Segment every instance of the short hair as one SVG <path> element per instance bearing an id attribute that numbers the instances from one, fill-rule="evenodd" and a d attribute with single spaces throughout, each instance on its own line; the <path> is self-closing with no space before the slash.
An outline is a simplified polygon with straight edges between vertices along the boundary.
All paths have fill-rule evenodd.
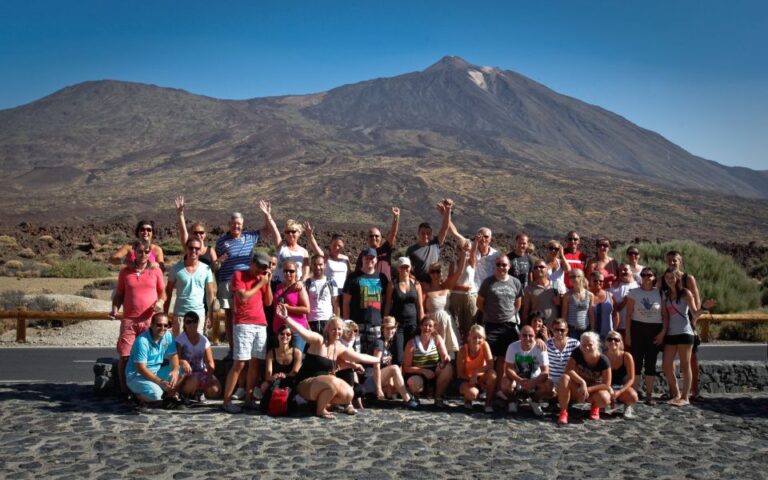
<path id="1" fill-rule="evenodd" d="M 482 227 L 478 229 L 477 233 L 482 235 L 485 232 L 487 232 L 489 236 L 493 237 L 492 236 L 492 232 L 490 228 L 486 227 Z"/>
<path id="2" fill-rule="evenodd" d="M 191 242 L 197 242 L 201 244 L 202 245 L 203 243 L 204 242 L 200 240 L 194 237 L 195 236 L 190 236 L 187 240 L 185 244 L 185 246 L 189 246 Z"/>
<path id="3" fill-rule="evenodd" d="M 151 318 L 151 324 L 155 324 L 157 323 L 157 319 L 162 318 L 162 317 L 169 318 L 167 314 L 162 312 L 157 312 L 159 313 L 155 313 Z"/>
<path id="4" fill-rule="evenodd" d="M 286 222 L 285 230 L 293 230 L 297 231 L 300 236 L 302 234 L 304 230 L 302 225 L 297 221 L 293 219 L 288 219 Z"/>
<path id="5" fill-rule="evenodd" d="M 417 230 L 426 229 L 427 229 L 431 230 L 432 228 L 429 222 L 423 222 L 421 223 L 420 223 Z"/>
<path id="6" fill-rule="evenodd" d="M 150 220 L 140 220 L 137 224 L 135 228 L 135 236 L 138 236 L 141 228 L 142 226 L 147 225 L 151 226 L 153 231 L 155 230 L 155 225 L 154 221 Z"/>
<path id="7" fill-rule="evenodd" d="M 340 240 L 344 241 L 344 234 L 342 233 L 333 233 L 331 237 L 331 241 Z"/>
<path id="8" fill-rule="evenodd" d="M 140 248 L 144 250 L 151 250 L 152 245 L 150 241 L 146 239 L 136 239 L 132 244 L 132 248 L 134 252 L 139 248 Z"/>
<path id="9" fill-rule="evenodd" d="M 647 266 L 643 268 L 640 273 L 641 275 L 649 273 L 653 275 L 655 277 L 657 276 L 656 272 L 654 268 L 649 266 Z"/>
<path id="10" fill-rule="evenodd" d="M 325 261 L 325 257 L 324 255 L 316 254 L 310 258 L 310 264 L 314 264 L 315 260 L 320 259 L 322 259 L 324 263 Z"/>
<path id="11" fill-rule="evenodd" d="M 566 319 L 565 319 L 558 317 L 559 318 L 555 318 L 552 322 L 552 326 L 559 325 L 561 324 L 567 327 L 568 327 L 568 323 L 567 323 Z"/>
<path id="12" fill-rule="evenodd" d="M 476 333 L 481 337 L 484 339 L 488 337 L 486 337 L 486 332 L 483 326 L 478 324 L 474 324 L 470 327 L 469 332 L 469 334 Z"/>
<path id="13" fill-rule="evenodd" d="M 194 320 L 193 321 L 193 323 L 199 323 L 200 319 L 198 314 L 196 312 L 192 311 L 187 311 L 183 317 L 184 322 L 188 319 Z"/>
<path id="14" fill-rule="evenodd" d="M 239 218 L 240 219 L 244 221 L 244 217 L 242 213 L 235 211 L 236 212 L 232 212 L 230 216 L 230 220 Z"/>
<path id="15" fill-rule="evenodd" d="M 529 314 L 527 320 L 530 325 L 534 320 L 538 318 L 539 319 L 544 320 L 544 314 L 540 311 L 534 311 L 530 313 Z"/>
<path id="16" fill-rule="evenodd" d="M 514 238 L 515 240 L 516 241 L 522 237 L 527 237 L 525 238 L 530 239 L 530 236 L 525 232 L 519 232 L 521 233 L 517 233 Z"/>

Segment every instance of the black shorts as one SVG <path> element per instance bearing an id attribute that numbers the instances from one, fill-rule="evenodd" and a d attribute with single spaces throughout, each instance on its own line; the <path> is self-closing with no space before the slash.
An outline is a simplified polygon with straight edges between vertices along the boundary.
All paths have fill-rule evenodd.
<path id="1" fill-rule="evenodd" d="M 686 334 L 680 334 L 678 335 L 669 335 L 665 336 L 664 341 L 665 345 L 694 345 L 694 335 Z"/>
<path id="2" fill-rule="evenodd" d="M 485 327 L 486 333 L 486 340 L 491 348 L 492 354 L 495 358 L 505 356 L 508 346 L 519 339 L 519 333 L 517 324 L 512 322 L 506 322 L 502 323 L 486 323 Z"/>
<path id="3" fill-rule="evenodd" d="M 697 353 L 699 345 L 701 344 L 701 339 L 699 335 L 695 333 L 693 347 L 692 353 L 694 354 Z"/>

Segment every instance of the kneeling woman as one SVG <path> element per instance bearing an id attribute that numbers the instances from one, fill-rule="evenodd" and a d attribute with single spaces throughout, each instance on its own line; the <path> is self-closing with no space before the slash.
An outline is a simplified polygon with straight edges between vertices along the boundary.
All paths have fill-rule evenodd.
<path id="1" fill-rule="evenodd" d="M 308 344 L 301 367 L 298 373 L 296 390 L 305 400 L 316 402 L 316 415 L 321 418 L 330 419 L 335 418 L 328 408 L 332 405 L 349 405 L 353 397 L 353 390 L 345 381 L 334 376 L 339 360 L 369 364 L 379 363 L 379 358 L 368 355 L 357 353 L 346 347 L 339 341 L 343 328 L 343 321 L 337 317 L 333 317 L 326 325 L 322 336 L 288 316 L 284 303 L 276 307 L 276 314 L 285 321 L 293 332 L 303 338 Z"/>
<path id="2" fill-rule="evenodd" d="M 407 408 L 417 408 L 418 404 L 414 396 L 410 394 L 406 388 L 400 365 L 402 359 L 396 358 L 397 354 L 394 338 L 397 330 L 397 323 L 394 316 L 385 316 L 381 325 L 381 338 L 376 341 L 372 352 L 373 356 L 379 358 L 380 362 L 373 367 L 372 375 L 367 376 L 364 388 L 366 392 L 374 392 L 379 400 L 392 396 L 397 392 Z"/>
<path id="3" fill-rule="evenodd" d="M 441 336 L 435 332 L 435 322 L 430 316 L 424 316 L 420 323 L 420 334 L 408 342 L 404 353 L 403 372 L 410 375 L 407 381 L 408 389 L 418 396 L 424 389 L 424 382 L 435 380 L 435 406 L 444 407 L 443 396 L 453 377 L 453 370 L 445 344 Z"/>
<path id="4" fill-rule="evenodd" d="M 189 399 L 202 394 L 207 398 L 217 398 L 221 392 L 221 385 L 215 374 L 215 368 L 214 359 L 209 341 L 206 337 L 199 334 L 198 327 L 200 320 L 199 316 L 196 312 L 192 311 L 186 313 L 183 318 L 183 332 L 175 338 L 176 347 L 180 360 L 180 365 L 186 376 L 180 388 L 182 394 Z M 197 398 L 202 400 L 202 396 Z"/>
<path id="5" fill-rule="evenodd" d="M 606 356 L 600 353 L 600 343 L 599 336 L 594 332 L 586 332 L 581 335 L 579 349 L 575 350 L 568 361 L 565 372 L 560 380 L 557 390 L 560 412 L 558 419 L 558 424 L 568 424 L 568 408 L 570 401 L 591 403 L 590 419 L 599 421 L 600 415 L 599 410 L 609 404 L 611 399 L 611 370 L 610 363 Z"/>
<path id="6" fill-rule="evenodd" d="M 470 327 L 466 342 L 459 351 L 457 358 L 457 375 L 460 382 L 459 391 L 464 399 L 464 406 L 472 409 L 472 402 L 478 399 L 481 391 L 486 391 L 485 409 L 487 413 L 492 413 L 493 396 L 487 392 L 492 391 L 496 381 L 493 358 L 490 346 L 486 341 L 485 329 L 480 325 L 475 324 Z"/>

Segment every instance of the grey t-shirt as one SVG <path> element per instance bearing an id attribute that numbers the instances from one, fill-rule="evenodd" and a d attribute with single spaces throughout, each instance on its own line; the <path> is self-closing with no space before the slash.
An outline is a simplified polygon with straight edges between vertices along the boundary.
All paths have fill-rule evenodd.
<path id="1" fill-rule="evenodd" d="M 487 323 L 517 322 L 516 315 L 515 301 L 522 296 L 522 287 L 520 282 L 517 278 L 510 276 L 504 281 L 498 280 L 494 275 L 483 281 L 477 296 L 484 298 L 483 313 L 483 320 Z"/>
<path id="2" fill-rule="evenodd" d="M 430 282 L 428 270 L 430 265 L 438 261 L 440 257 L 440 245 L 437 237 L 435 235 L 428 245 L 422 246 L 417 243 L 407 248 L 406 255 L 412 262 L 412 272 L 417 279 L 422 282 Z"/>

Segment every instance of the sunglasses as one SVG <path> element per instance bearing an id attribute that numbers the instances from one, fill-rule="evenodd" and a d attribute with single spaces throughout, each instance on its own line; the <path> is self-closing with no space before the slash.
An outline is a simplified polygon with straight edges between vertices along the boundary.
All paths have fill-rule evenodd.
<path id="1" fill-rule="evenodd" d="M 643 278 L 649 278 L 654 277 L 654 275 L 650 273 L 646 273 L 639 275 Z"/>
<path id="2" fill-rule="evenodd" d="M 195 232 L 191 232 L 195 235 L 204 235 L 207 233 L 204 231 L 193 231 Z"/>
<path id="3" fill-rule="evenodd" d="M 481 237 L 487 239 L 491 238 L 491 236 L 489 235 L 481 235 Z"/>
<path id="4" fill-rule="evenodd" d="M 139 229 L 140 232 L 152 232 L 153 230 L 153 228 L 149 227 L 144 227 Z"/>
<path id="5" fill-rule="evenodd" d="M 286 269 L 282 271 L 284 271 L 284 273 L 288 274 L 286 273 L 290 273 L 292 274 L 296 272 L 296 270 L 290 269 Z"/>
<path id="6" fill-rule="evenodd" d="M 559 250 L 559 248 L 557 247 L 548 247 L 548 250 L 551 251 L 555 252 Z"/>
<path id="7" fill-rule="evenodd" d="M 611 246 L 608 244 L 598 244 L 597 247 L 600 248 L 608 248 Z"/>
<path id="8" fill-rule="evenodd" d="M 170 328 L 170 325 L 168 323 L 165 323 L 161 324 L 154 324 L 154 327 L 162 329 L 166 329 Z"/>
<path id="9" fill-rule="evenodd" d="M 572 242 L 576 242 L 580 240 L 578 237 L 570 237 L 568 238 L 567 239 L 567 240 Z"/>
<path id="10" fill-rule="evenodd" d="M 621 339 L 613 337 L 611 337 L 606 339 L 607 342 L 611 342 L 620 343 L 621 341 Z"/>
<path id="11" fill-rule="evenodd" d="M 567 332 L 567 329 L 563 328 L 559 328 L 561 329 L 554 329 L 553 331 L 557 333 L 563 333 Z"/>
<path id="12" fill-rule="evenodd" d="M 630 256 L 638 256 L 639 254 L 639 252 L 627 252 L 627 255 Z"/>
<path id="13" fill-rule="evenodd" d="M 288 234 L 295 234 L 299 232 L 296 230 L 287 230 L 283 233 Z"/>
<path id="14" fill-rule="evenodd" d="M 136 254 L 138 254 L 142 253 L 146 255 L 148 255 L 150 252 L 150 250 L 138 249 L 136 252 Z"/>
<path id="15" fill-rule="evenodd" d="M 199 251 L 201 250 L 201 247 L 188 246 L 186 250 Z"/>

